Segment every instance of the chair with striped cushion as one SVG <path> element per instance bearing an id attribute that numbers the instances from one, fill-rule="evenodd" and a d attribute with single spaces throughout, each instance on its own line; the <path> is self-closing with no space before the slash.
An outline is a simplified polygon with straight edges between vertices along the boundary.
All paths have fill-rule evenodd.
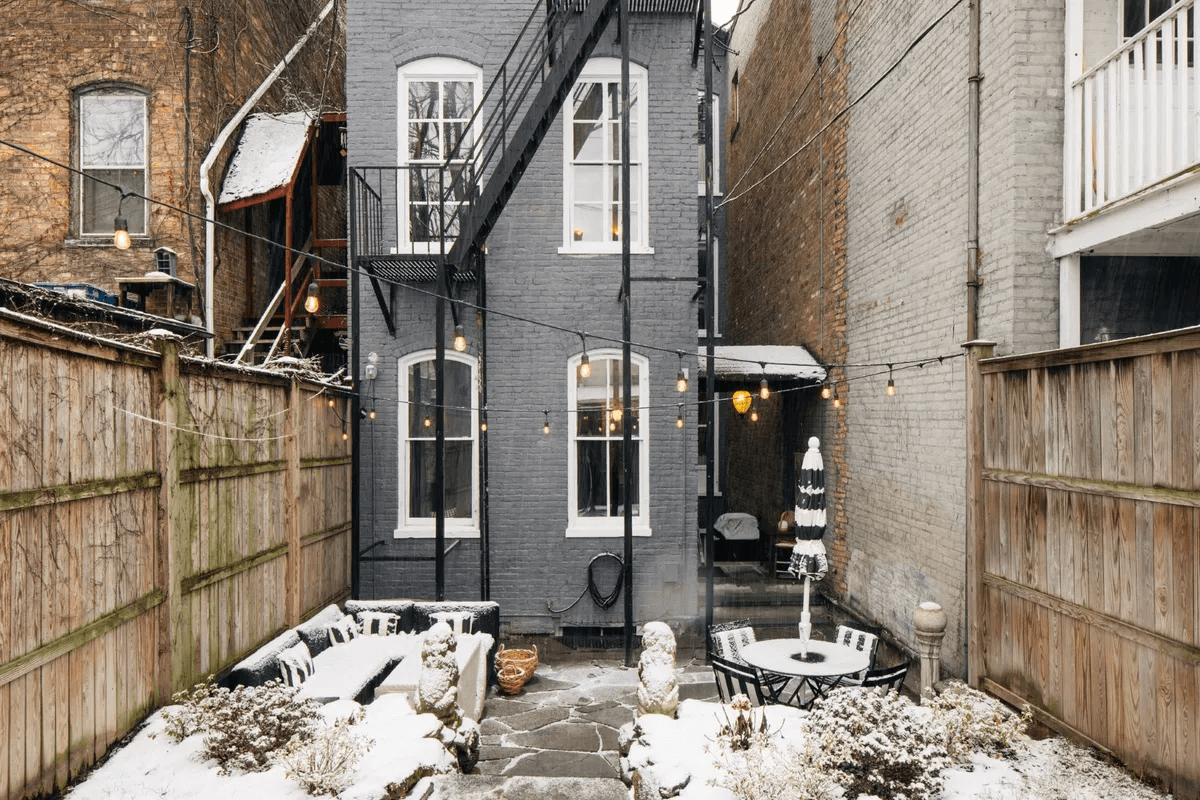
<path id="1" fill-rule="evenodd" d="M 759 671 L 743 663 L 737 662 L 711 654 L 711 661 L 719 696 L 722 702 L 731 702 L 733 695 L 745 694 L 756 707 L 768 703 L 769 693 L 762 684 Z"/>
<path id="2" fill-rule="evenodd" d="M 874 633 L 844 625 L 840 625 L 837 629 L 835 640 L 838 644 L 868 653 L 870 658 L 869 669 L 874 669 L 875 661 L 878 644 L 878 635 Z"/>
<path id="3" fill-rule="evenodd" d="M 742 619 L 713 625 L 709 627 L 708 648 L 710 654 L 745 666 L 745 662 L 740 653 L 742 648 L 756 641 L 755 634 L 748 619 Z"/>

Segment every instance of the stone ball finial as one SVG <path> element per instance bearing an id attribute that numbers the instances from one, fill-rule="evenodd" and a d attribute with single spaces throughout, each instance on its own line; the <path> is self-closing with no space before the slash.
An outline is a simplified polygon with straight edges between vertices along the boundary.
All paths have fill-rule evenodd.
<path id="1" fill-rule="evenodd" d="M 945 631 L 948 621 L 946 613 L 938 603 L 928 601 L 920 604 L 913 616 L 913 624 L 915 629 L 920 632 L 933 633 L 940 633 Z"/>
<path id="2" fill-rule="evenodd" d="M 808 438 L 808 447 L 811 449 L 815 449 L 819 448 L 819 438 L 815 436 Z"/>

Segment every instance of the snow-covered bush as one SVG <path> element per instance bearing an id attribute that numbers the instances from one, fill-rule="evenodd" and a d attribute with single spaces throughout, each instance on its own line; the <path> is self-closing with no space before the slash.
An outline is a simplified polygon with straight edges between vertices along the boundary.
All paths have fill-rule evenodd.
<path id="1" fill-rule="evenodd" d="M 791 746 L 769 732 L 765 709 L 759 709 L 757 716 L 746 695 L 735 695 L 730 704 L 736 715 L 731 721 L 726 711 L 726 724 L 718 730 L 715 754 L 720 767 L 713 784 L 728 789 L 740 800 L 824 800 L 838 796 L 838 784 L 814 766 L 810 757 L 794 750 Z"/>
<path id="2" fill-rule="evenodd" d="M 177 694 L 173 698 L 179 705 L 178 710 L 166 709 L 163 713 L 167 734 L 178 741 L 196 733 L 204 733 L 204 754 L 217 761 L 224 775 L 232 770 L 257 771 L 268 768 L 278 751 L 295 739 L 303 741 L 311 737 L 319 718 L 316 702 L 295 700 L 298 688 L 284 687 L 278 679 L 261 686 L 251 687 L 240 686 L 233 690 L 214 686 L 211 677 L 191 691 Z"/>
<path id="3" fill-rule="evenodd" d="M 981 692 L 972 689 L 960 681 L 950 681 L 940 694 L 928 693 L 924 706 L 933 713 L 933 720 L 950 756 L 957 761 L 966 760 L 974 751 L 990 755 L 1006 755 L 1011 753 L 1013 744 L 1027 729 L 1032 713 L 1027 705 L 1020 715 L 1014 713 L 999 701 Z"/>
<path id="4" fill-rule="evenodd" d="M 356 766 L 364 753 L 373 745 L 373 741 L 352 729 L 355 721 L 353 717 L 350 721 L 341 721 L 321 729 L 308 741 L 293 740 L 285 749 L 279 759 L 287 776 L 298 783 L 313 795 L 335 795 L 351 784 Z"/>
<path id="5" fill-rule="evenodd" d="M 835 690 L 815 705 L 807 720 L 809 756 L 815 766 L 826 771 L 845 788 L 847 797 L 856 797 L 860 794 L 876 795 L 884 800 L 924 800 L 938 796 L 941 789 L 940 772 L 952 763 L 938 727 L 914 716 L 912 703 L 896 694 L 879 694 L 873 691 L 851 688 Z"/>

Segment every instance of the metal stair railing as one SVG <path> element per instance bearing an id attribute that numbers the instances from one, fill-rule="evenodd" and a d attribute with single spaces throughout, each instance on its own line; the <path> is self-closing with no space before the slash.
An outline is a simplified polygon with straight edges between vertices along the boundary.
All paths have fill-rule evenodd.
<path id="1" fill-rule="evenodd" d="M 433 261 L 448 253 L 449 264 L 462 264 L 470 252 L 483 244 L 569 93 L 618 6 L 618 0 L 542 0 L 526 20 L 460 137 L 439 166 L 427 164 L 393 167 L 362 166 L 350 168 L 351 249 L 356 258 L 366 259 L 369 270 L 372 256 L 407 255 Z M 400 242 L 400 214 L 409 214 L 400 180 L 410 183 L 412 170 L 439 169 L 438 212 L 430 242 L 436 252 L 421 252 L 415 245 L 427 242 Z M 386 251 L 383 242 L 395 231 L 396 247 Z"/>

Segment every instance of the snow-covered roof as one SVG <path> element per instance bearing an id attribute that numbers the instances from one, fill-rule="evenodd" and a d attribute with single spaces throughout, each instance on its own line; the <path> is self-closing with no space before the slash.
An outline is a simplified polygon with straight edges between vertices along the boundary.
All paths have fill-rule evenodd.
<path id="1" fill-rule="evenodd" d="M 803 346 L 766 345 L 738 346 L 723 345 L 714 347 L 714 371 L 719 378 L 754 377 L 768 376 L 817 381 L 823 381 L 826 377 L 826 371 Z M 707 369 L 706 348 L 702 346 L 698 348 L 701 372 Z"/>
<path id="2" fill-rule="evenodd" d="M 303 111 L 281 114 L 253 114 L 246 119 L 241 139 L 229 165 L 218 201 L 222 205 L 263 195 L 286 185 L 291 180 L 306 143 L 308 132 L 315 119 L 312 113 Z"/>

